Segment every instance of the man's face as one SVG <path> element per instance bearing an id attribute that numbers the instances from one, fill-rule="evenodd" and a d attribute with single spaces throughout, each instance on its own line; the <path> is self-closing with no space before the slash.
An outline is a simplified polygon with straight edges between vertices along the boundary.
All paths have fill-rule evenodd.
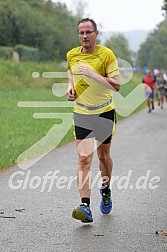
<path id="1" fill-rule="evenodd" d="M 149 70 L 147 70 L 146 75 L 149 76 L 151 75 L 151 71 Z"/>
<path id="2" fill-rule="evenodd" d="M 98 31 L 95 31 L 95 29 L 93 25 L 89 20 L 88 22 L 84 22 L 79 24 L 78 29 L 79 38 L 81 45 L 85 48 L 89 48 L 95 45 L 97 36 L 98 35 Z"/>

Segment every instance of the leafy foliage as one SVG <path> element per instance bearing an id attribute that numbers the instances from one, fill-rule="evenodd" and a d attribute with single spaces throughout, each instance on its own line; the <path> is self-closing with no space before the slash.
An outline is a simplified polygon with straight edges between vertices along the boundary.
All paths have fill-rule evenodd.
<path id="1" fill-rule="evenodd" d="M 142 67 L 148 66 L 150 68 L 166 68 L 167 64 L 167 56 L 166 58 L 167 52 L 167 43 L 166 45 L 167 37 L 167 19 L 166 19 L 162 22 L 161 22 L 153 32 L 154 33 L 149 34 L 149 35 L 146 40 L 141 46 L 138 53 L 138 64 Z"/>
<path id="2" fill-rule="evenodd" d="M 13 51 L 13 48 L 11 47 L 6 47 L 0 46 L 0 58 L 5 59 L 11 59 Z"/>
<path id="3" fill-rule="evenodd" d="M 131 53 L 130 49 L 129 48 L 128 41 L 123 34 L 119 33 L 119 34 L 112 37 L 108 40 L 107 41 L 106 39 L 105 46 L 111 49 L 118 58 L 121 58 L 127 61 L 132 64 Z"/>
<path id="4" fill-rule="evenodd" d="M 167 0 L 164 0 L 162 8 L 162 11 L 163 9 L 166 13 L 167 15 Z"/>
<path id="5" fill-rule="evenodd" d="M 40 60 L 44 60 L 65 59 L 66 52 L 73 47 L 76 46 L 78 41 L 76 31 L 77 17 L 73 15 L 67 8 L 65 4 L 58 3 L 54 3 L 50 0 L 46 1 L 42 0 L 7 0 L 5 1 L 0 1 L 0 46 L 7 46 L 14 47 L 18 44 L 22 44 L 31 47 L 38 48 L 40 55 Z"/>
<path id="6" fill-rule="evenodd" d="M 76 30 L 77 24 L 79 19 L 83 18 L 86 2 L 83 0 L 76 0 L 74 3 L 74 8 L 73 13 L 68 10 L 66 5 L 59 2 L 54 3 L 50 0 L 7 0 L 3 1 L 0 1 L 0 46 L 3 46 L 16 48 L 17 45 L 24 45 L 38 50 L 38 57 L 34 57 L 41 61 L 65 60 L 65 56 L 68 50 L 78 45 L 78 38 Z M 116 56 L 120 57 L 131 63 L 131 52 L 129 49 L 128 42 L 122 34 L 118 34 L 118 36 L 112 38 L 106 42 L 106 46 L 110 48 L 115 52 Z"/>

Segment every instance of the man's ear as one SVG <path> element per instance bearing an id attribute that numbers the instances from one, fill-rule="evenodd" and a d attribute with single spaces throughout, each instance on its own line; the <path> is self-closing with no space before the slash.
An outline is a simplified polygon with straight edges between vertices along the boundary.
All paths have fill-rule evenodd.
<path id="1" fill-rule="evenodd" d="M 95 32 L 98 37 L 99 32 L 97 31 Z"/>

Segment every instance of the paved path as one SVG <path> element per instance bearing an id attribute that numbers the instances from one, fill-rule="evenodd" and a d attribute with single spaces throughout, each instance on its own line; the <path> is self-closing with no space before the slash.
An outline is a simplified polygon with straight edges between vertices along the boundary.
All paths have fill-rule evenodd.
<path id="1" fill-rule="evenodd" d="M 100 197 L 98 188 L 96 183 L 92 191 L 92 202 L 91 204 L 94 220 L 93 224 L 87 225 L 81 223 L 71 218 L 71 212 L 73 208 L 79 204 L 79 197 L 76 187 L 76 181 L 70 184 L 72 177 L 75 177 L 77 160 L 76 155 L 75 144 L 71 143 L 52 152 L 32 167 L 30 171 L 22 171 L 19 167 L 14 167 L 4 171 L 0 172 L 0 249 L 1 252 L 68 252 L 73 252 L 77 251 L 84 252 L 104 251 L 113 252 L 162 252 L 167 251 L 167 237 L 155 234 L 156 231 L 167 232 L 167 208 L 166 197 L 167 185 L 166 181 L 167 175 L 167 103 L 164 109 L 156 108 L 154 112 L 149 115 L 145 110 L 118 123 L 116 133 L 111 150 L 114 162 L 114 167 L 113 176 L 117 179 L 113 184 L 113 209 L 112 214 L 105 216 L 100 213 L 99 209 Z M 50 185 L 48 180 L 45 186 L 43 177 L 49 172 L 60 171 L 50 192 L 47 191 Z M 8 185 L 9 177 L 19 170 L 23 173 L 17 175 L 13 181 L 13 185 L 22 188 L 13 190 Z M 94 179 L 98 171 L 98 166 L 97 157 L 95 153 L 92 167 Z M 60 181 L 60 176 L 67 176 L 68 180 L 67 182 Z M 138 183 L 142 176 L 147 176 L 148 181 L 144 184 L 144 179 Z M 39 182 L 37 190 L 31 188 L 37 186 L 37 182 Z M 65 188 L 57 189 L 64 184 Z M 143 186 L 147 187 L 144 189 L 140 188 Z M 152 186 L 157 188 L 151 190 Z"/>

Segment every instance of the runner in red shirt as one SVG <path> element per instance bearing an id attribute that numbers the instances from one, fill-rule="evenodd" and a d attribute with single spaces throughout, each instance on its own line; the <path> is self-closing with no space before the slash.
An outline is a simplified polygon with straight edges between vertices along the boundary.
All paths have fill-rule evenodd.
<path id="1" fill-rule="evenodd" d="M 149 86 L 147 86 L 145 91 L 148 96 L 148 92 L 149 94 L 149 95 L 147 99 L 148 110 L 149 114 L 153 109 L 154 111 L 154 84 L 156 80 L 155 79 L 155 78 L 152 73 L 151 70 L 147 70 L 145 75 L 142 81 L 144 83 L 148 85 Z"/>

